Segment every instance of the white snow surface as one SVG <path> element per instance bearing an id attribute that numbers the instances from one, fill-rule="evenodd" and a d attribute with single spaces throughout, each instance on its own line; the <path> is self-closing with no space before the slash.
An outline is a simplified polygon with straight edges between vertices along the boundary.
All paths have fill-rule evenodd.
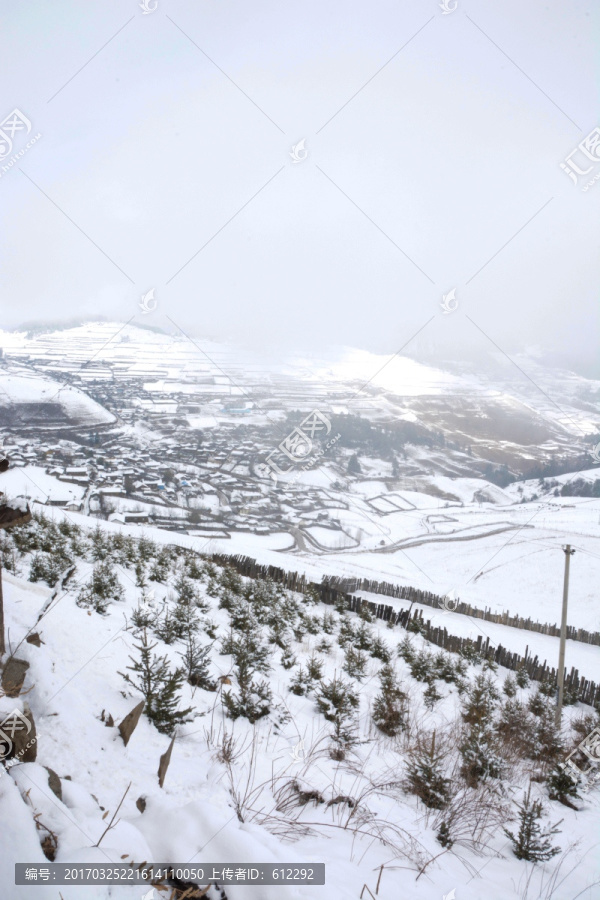
<path id="1" fill-rule="evenodd" d="M 164 789 L 157 785 L 156 770 L 169 741 L 143 716 L 126 748 L 115 727 L 108 727 L 99 719 L 104 709 L 118 724 L 140 698 L 125 687 L 121 676 L 133 651 L 133 636 L 125 627 L 124 613 L 129 614 L 140 596 L 129 571 L 115 567 L 126 594 L 123 602 L 112 604 L 106 617 L 75 606 L 74 595 L 91 571 L 90 563 L 79 565 L 74 588 L 65 592 L 3 572 L 7 625 L 12 646 L 17 645 L 55 592 L 53 606 L 37 627 L 44 643 L 39 647 L 22 642 L 17 655 L 30 663 L 26 684 L 33 688 L 27 697 L 38 728 L 38 759 L 0 775 L 0 874 L 7 898 L 57 897 L 57 891 L 41 886 L 22 889 L 11 886 L 14 861 L 45 862 L 31 814 L 35 811 L 60 840 L 57 861 L 104 864 L 128 860 L 188 863 L 274 862 L 301 865 L 326 862 L 326 887 L 268 887 L 225 886 L 229 900 L 356 899 L 365 883 L 374 891 L 380 865 L 385 865 L 378 900 L 397 900 L 397 896 L 434 900 L 455 891 L 456 900 L 520 900 L 528 865 L 515 859 L 505 836 L 499 832 L 487 854 L 480 856 L 465 848 L 439 856 L 417 882 L 418 867 L 407 857 L 394 859 L 389 847 L 338 826 L 345 821 L 344 807 L 318 808 L 309 804 L 301 819 L 314 824 L 315 833 L 288 842 L 255 822 L 238 820 L 232 794 L 286 775 L 295 776 L 301 788 L 320 791 L 326 800 L 366 788 L 365 770 L 374 778 L 399 777 L 399 756 L 381 744 L 374 756 L 369 742 L 357 748 L 355 771 L 349 771 L 324 754 L 309 765 L 294 760 L 293 750 L 301 739 L 308 753 L 323 739 L 325 721 L 315 713 L 314 700 L 289 693 L 285 684 L 290 675 L 277 666 L 270 680 L 277 701 L 287 708 L 291 718 L 279 728 L 271 716 L 253 728 L 241 719 L 234 724 L 213 709 L 217 694 L 185 687 L 182 703 L 194 705 L 199 718 L 180 727 Z M 569 871 L 565 896 L 594 900 L 598 873 L 593 839 L 600 825 L 600 795 L 594 791 L 579 803 L 580 813 L 552 804 L 550 819 L 564 817 L 559 844 L 570 853 L 564 865 Z M 406 794 L 403 800 L 378 797 L 369 802 L 376 821 L 389 819 L 415 837 L 427 859 L 442 852 L 416 798 Z M 556 639 L 482 622 L 482 630 L 507 644 L 507 635 L 513 634 L 512 647 L 521 652 L 526 641 L 533 652 L 556 652 Z M 226 728 L 246 749 L 230 773 L 208 744 L 208 736 Z M 86 897 L 125 900 L 143 895 L 137 887 L 61 888 L 64 900 Z M 600 678 L 599 648 L 570 642 L 567 654 L 588 677 Z M 378 664 L 372 659 L 360 692 L 360 723 L 365 730 L 377 684 Z M 425 724 L 439 728 L 457 713 L 457 694 L 443 686 L 444 698 Z M 438 617 L 454 633 L 473 633 L 474 625 L 465 617 L 424 608 L 425 617 Z M 326 561 L 302 559 L 302 568 L 315 576 L 325 563 L 330 572 L 347 573 L 342 555 L 331 554 Z M 199 546 L 194 539 L 146 528 L 143 533 L 157 541 Z M 119 821 L 94 848 L 117 805 L 130 781 L 131 787 L 122 806 Z M 344 661 L 336 646 L 324 659 L 326 677 L 332 677 Z M 50 766 L 62 779 L 62 802 L 49 790 L 45 766 Z M 419 703 L 422 686 L 407 677 L 405 663 L 396 663 L 408 684 L 412 703 Z M 374 623 L 385 642 L 394 647 L 405 633 Z M 214 675 L 230 673 L 230 658 L 215 652 L 212 658 Z M 323 634 L 305 637 L 300 653 L 307 659 Z M 550 863 L 533 871 L 534 888 L 553 870 Z M 103 530 L 140 535 L 140 530 L 102 523 Z M 253 770 L 247 747 L 253 733 L 259 742 Z M 228 616 L 213 603 L 210 616 L 222 627 Z M 178 654 L 173 646 L 159 646 L 175 665 Z M 141 814 L 134 803 L 139 796 L 146 797 L 146 810 Z M 157 603 L 168 593 L 166 586 L 156 584 Z M 282 554 L 265 550 L 262 555 L 282 563 Z M 57 522 L 67 517 L 62 510 L 50 510 Z M 69 515 L 69 519 L 90 525 L 89 518 Z M 567 707 L 564 718 L 570 719 L 577 711 Z M 319 605 L 315 610 L 320 616 L 329 608 Z M 268 802 L 258 794 L 256 807 Z M 510 787 L 516 801 L 522 792 Z M 507 673 L 499 669 L 499 683 Z M 390 556 L 376 557 L 389 564 Z"/>
<path id="2" fill-rule="evenodd" d="M 12 404 L 46 404 L 59 406 L 70 419 L 86 425 L 98 425 L 114 423 L 115 416 L 83 392 L 73 387 L 27 372 L 9 370 L 0 370 L 0 407 Z"/>

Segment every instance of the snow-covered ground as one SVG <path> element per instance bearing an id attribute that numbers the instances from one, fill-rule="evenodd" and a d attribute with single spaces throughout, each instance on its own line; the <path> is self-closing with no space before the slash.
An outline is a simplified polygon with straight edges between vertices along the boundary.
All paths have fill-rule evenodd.
<path id="1" fill-rule="evenodd" d="M 272 712 L 254 725 L 224 716 L 220 693 L 182 685 L 181 705 L 194 707 L 195 720 L 179 726 L 164 789 L 157 784 L 158 761 L 170 742 L 144 715 L 126 748 L 115 727 L 140 699 L 121 677 L 136 651 L 131 617 L 142 592 L 135 567 L 116 562 L 111 567 L 125 591 L 122 601 L 111 603 L 105 616 L 76 604 L 77 593 L 93 574 L 92 559 L 82 557 L 64 590 L 49 587 L 28 581 L 30 553 L 3 575 L 9 646 L 30 663 L 24 698 L 0 698 L 0 713 L 29 702 L 38 728 L 38 758 L 0 775 L 0 885 L 12 885 L 14 860 L 44 861 L 38 833 L 47 827 L 58 839 L 57 860 L 104 863 L 113 860 L 327 863 L 326 887 L 227 887 L 228 899 L 355 898 L 375 891 L 380 865 L 384 867 L 377 899 L 454 897 L 458 900 L 541 900 L 556 864 L 532 867 L 515 859 L 499 824 L 484 850 L 464 843 L 444 852 L 436 840 L 433 815 L 412 795 L 398 789 L 410 742 L 385 741 L 370 722 L 381 661 L 369 656 L 365 676 L 358 680 L 360 741 L 344 763 L 325 751 L 329 727 L 315 705 L 315 695 L 289 692 L 292 676 L 318 654 L 325 679 L 337 677 L 347 661 L 340 645 L 325 633 L 325 606 L 308 610 L 320 623 L 297 638 L 288 632 L 284 646 L 298 658 L 292 672 L 284 666 L 284 648 L 270 643 L 268 682 L 274 698 Z M 408 444 L 401 476 L 388 459 L 358 454 L 361 476 L 344 478 L 350 450 L 342 447 L 340 457 L 295 469 L 260 490 L 288 492 L 271 535 L 226 527 L 230 537 L 172 533 L 155 527 L 99 522 L 105 534 L 148 538 L 160 548 L 179 547 L 206 553 L 241 554 L 321 581 L 323 576 L 368 578 L 454 596 L 475 606 L 555 624 L 560 622 L 565 544 L 572 544 L 568 623 L 592 631 L 600 631 L 600 498 L 557 496 L 537 478 L 502 488 L 477 476 L 463 422 L 505 458 L 509 442 L 484 408 L 488 402 L 527 426 L 518 450 L 524 459 L 548 457 L 598 428 L 599 418 L 579 398 L 598 384 L 528 366 L 538 383 L 559 398 L 566 417 L 545 401 L 533 402 L 529 385 L 494 384 L 461 370 L 448 371 L 400 357 L 382 367 L 388 358 L 342 347 L 323 360 L 281 360 L 266 371 L 257 358 L 222 344 L 202 340 L 202 353 L 185 338 L 104 322 L 36 336 L 0 332 L 10 365 L 0 373 L 0 405 L 60 404 L 60 414 L 87 426 L 112 423 L 116 419 L 83 392 L 27 371 L 14 359 L 36 357 L 59 379 L 74 370 L 85 380 L 139 379 L 147 396 L 131 400 L 137 410 L 176 411 L 175 393 L 196 398 L 198 412 L 186 414 L 188 425 L 213 432 L 222 424 L 262 426 L 284 418 L 287 409 L 323 407 L 335 413 L 358 412 L 348 396 L 381 368 L 360 408 L 375 422 L 409 422 L 436 428 L 435 407 L 457 431 L 458 451 Z M 533 782 L 553 821 L 562 817 L 560 871 L 565 880 L 554 900 L 594 900 L 600 879 L 594 838 L 600 823 L 599 792 L 587 794 L 577 811 L 550 802 L 542 782 Z M 428 708 L 423 686 L 394 651 L 405 633 L 374 622 L 373 633 L 390 647 L 414 712 L 413 727 L 436 731 L 454 750 L 461 700 L 456 685 L 436 682 L 443 696 Z M 86 490 L 29 465 L 9 470 L 0 486 L 10 498 L 26 499 L 56 523 L 96 528 L 98 520 L 43 504 L 84 498 Z M 461 637 L 488 636 L 492 644 L 558 664 L 558 639 L 423 606 L 423 617 Z M 204 574 L 197 587 L 210 608 L 202 625 L 202 641 L 211 644 L 210 675 L 234 680 L 232 656 L 218 651 L 232 624 Z M 600 647 L 569 640 L 565 663 L 587 678 L 600 682 Z M 140 897 L 129 888 L 62 888 L 63 899 Z M 532 769 L 513 771 L 498 793 L 498 806 L 520 799 Z M 300 791 L 317 791 L 324 802 L 308 803 L 299 814 L 277 790 L 294 782 Z M 157 612 L 173 606 L 174 572 L 166 580 L 149 582 Z M 241 405 L 255 388 L 262 397 L 287 398 L 269 412 L 249 400 L 242 417 L 227 410 L 233 397 Z M 147 443 L 159 439 L 143 421 L 122 426 L 122 434 Z M 182 645 L 152 635 L 173 668 L 181 662 Z M 222 491 L 200 501 L 214 512 L 231 509 Z M 95 848 L 100 837 L 130 782 L 118 823 Z M 110 497 L 115 510 L 150 509 L 153 504 Z M 49 790 L 46 765 L 62 777 L 62 801 Z M 318 487 L 323 511 L 294 493 Z M 407 602 L 363 593 L 367 599 L 406 609 Z M 233 765 L 226 765 L 225 733 L 235 740 Z M 21 641 L 32 626 L 41 633 L 41 646 Z M 37 884 L 35 897 L 58 897 L 56 889 Z M 584 468 L 576 477 L 592 483 L 600 470 Z M 9 898 L 29 898 L 31 889 L 10 888 Z M 568 706 L 566 724 L 585 710 Z M 557 491 L 575 475 L 556 476 Z M 522 688 L 517 696 L 526 703 L 533 689 Z M 500 688 L 507 673 L 500 670 L 493 676 Z M 329 800 L 359 798 L 357 806 Z M 481 404 L 473 413 L 459 404 Z"/>
<path id="2" fill-rule="evenodd" d="M 24 698 L 0 700 L 0 712 L 6 713 L 28 701 L 39 733 L 37 762 L 20 764 L 0 776 L 0 882 L 12 884 L 14 860 L 44 863 L 39 841 L 47 828 L 58 837 L 57 861 L 104 864 L 122 862 L 230 862 L 327 863 L 325 887 L 226 887 L 228 900 L 357 899 L 365 883 L 374 893 L 380 867 L 384 867 L 377 898 L 395 900 L 399 896 L 428 900 L 454 894 L 457 900 L 512 900 L 539 895 L 557 863 L 535 867 L 514 858 L 509 841 L 498 826 L 481 852 L 461 842 L 445 852 L 436 840 L 436 815 L 412 795 L 390 786 L 403 776 L 407 745 L 380 737 L 369 723 L 381 662 L 371 657 L 359 683 L 358 723 L 361 739 L 345 762 L 332 760 L 327 752 L 328 723 L 317 713 L 313 693 L 303 696 L 288 691 L 293 671 L 281 667 L 281 649 L 271 645 L 269 680 L 274 697 L 273 712 L 252 727 L 245 719 L 224 718 L 219 694 L 183 684 L 181 706 L 193 706 L 196 719 L 180 726 L 163 789 L 157 783 L 158 760 L 170 743 L 143 715 L 126 748 L 115 727 L 140 699 L 122 680 L 138 642 L 129 618 L 141 595 L 132 567 L 113 566 L 125 592 L 122 601 L 110 604 L 106 616 L 76 605 L 77 592 L 91 574 L 92 563 L 79 561 L 75 577 L 53 597 L 50 587 L 3 572 L 9 642 L 29 664 Z M 588 793 L 575 811 L 549 801 L 542 785 L 533 785 L 552 822 L 564 819 L 557 840 L 565 854 L 559 858 L 565 891 L 555 897 L 592 899 L 597 896 L 598 872 L 595 835 L 600 824 L 599 793 Z M 411 677 L 405 660 L 394 663 L 407 690 L 414 723 L 448 736 L 461 702 L 455 685 L 438 682 L 442 696 L 432 711 L 422 708 L 423 684 Z M 333 678 L 344 666 L 344 654 L 334 639 L 322 631 L 293 641 L 290 648 L 304 665 L 316 652 L 323 666 L 322 679 Z M 63 900 L 141 898 L 143 891 L 128 887 L 61 887 Z M 227 634 L 229 617 L 204 579 L 196 583 L 219 639 Z M 286 807 L 285 800 L 292 785 L 321 794 L 322 802 Z M 218 642 L 211 654 L 211 676 L 231 676 L 232 657 L 218 652 Z M 393 650 L 405 634 L 376 622 L 369 627 Z M 522 798 L 522 787 L 509 778 L 496 802 L 509 806 Z M 234 761 L 230 767 L 218 758 L 224 732 L 234 739 Z M 151 582 L 155 611 L 169 597 L 173 585 Z M 551 639 L 518 631 L 518 639 L 539 653 Z M 175 665 L 182 647 L 158 640 L 158 652 Z M 61 777 L 62 801 L 50 791 L 46 765 Z M 32 888 L 10 887 L 2 896 L 18 900 L 32 896 Z M 117 823 L 95 847 L 129 785 Z M 577 645 L 582 671 L 599 650 Z M 145 529 L 147 537 L 187 543 L 186 538 Z M 450 630 L 460 634 L 466 617 L 446 615 Z M 32 625 L 42 638 L 40 647 L 21 641 Z M 339 615 L 319 603 L 306 611 L 312 616 Z M 35 897 L 58 897 L 56 888 L 37 885 Z M 492 639 L 511 630 L 481 623 Z M 574 706 L 565 708 L 566 723 L 580 713 Z M 104 522 L 101 528 L 114 536 L 121 529 Z M 493 677 L 501 687 L 507 672 L 500 669 Z M 34 812 L 42 824 L 42 835 L 35 832 Z M 426 646 L 422 638 L 412 635 L 415 648 Z M 139 797 L 146 798 L 143 813 L 135 803 Z M 526 877 L 533 879 L 528 894 L 524 893 Z M 315 649 L 327 637 L 330 649 Z M 349 806 L 342 798 L 351 797 L 358 807 Z M 57 523 L 66 514 L 54 510 Z M 531 688 L 518 693 L 526 701 Z"/>
<path id="3" fill-rule="evenodd" d="M 56 409 L 64 419 L 88 425 L 103 425 L 113 423 L 116 417 L 82 391 L 49 378 L 45 378 L 14 367 L 8 370 L 0 371 L 0 408 L 15 405 L 20 409 L 24 417 L 24 424 L 27 424 L 28 409 L 37 404 L 47 404 L 49 409 Z"/>
<path id="4" fill-rule="evenodd" d="M 40 466 L 13 467 L 3 474 L 2 485 L 2 490 L 10 499 L 19 497 L 42 503 L 50 501 L 80 501 L 86 491 L 82 486 L 69 482 L 64 482 L 49 474 Z"/>

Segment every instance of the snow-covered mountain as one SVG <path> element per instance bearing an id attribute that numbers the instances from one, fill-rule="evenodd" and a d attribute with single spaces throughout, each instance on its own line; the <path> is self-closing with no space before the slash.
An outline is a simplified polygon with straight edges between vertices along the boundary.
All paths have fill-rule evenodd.
<path id="1" fill-rule="evenodd" d="M 107 321 L 42 333 L 0 332 L 0 415 L 4 450 L 13 463 L 0 482 L 9 500 L 31 503 L 35 521 L 0 535 L 7 638 L 0 717 L 35 723 L 34 749 L 0 771 L 0 884 L 10 885 L 9 898 L 46 897 L 146 898 L 149 887 L 12 886 L 14 861 L 89 863 L 326 863 L 325 887 L 220 885 L 204 894 L 210 900 L 362 897 L 479 900 L 492 880 L 497 900 L 547 896 L 592 899 L 597 888 L 592 836 L 598 825 L 597 790 L 570 795 L 555 768 L 598 724 L 598 711 L 569 695 L 560 734 L 554 728 L 554 685 L 535 681 L 533 658 L 557 667 L 558 637 L 543 626 L 560 622 L 565 543 L 573 545 L 568 625 L 592 633 L 600 631 L 597 597 L 600 558 L 597 382 L 544 367 L 534 355 L 488 368 L 334 347 L 327 355 L 264 359 L 247 349 Z M 420 591 L 412 601 L 357 589 L 368 603 L 392 605 L 395 617 L 410 608 L 449 639 L 434 646 L 418 621 L 388 627 L 382 619 L 323 602 L 320 590 L 298 591 L 215 564 L 214 554 L 247 556 L 312 581 L 366 579 Z M 537 866 L 517 858 L 503 826 L 518 828 L 519 804 L 530 784 L 546 825 L 562 818 L 559 855 Z M 582 633 L 567 642 L 565 666 L 600 684 L 599 646 Z M 477 638 L 529 662 L 532 679 L 483 658 L 475 649 Z M 143 698 L 147 705 L 126 743 L 119 728 Z M 182 884 L 153 887 L 156 896 L 185 897 Z M 425 593 L 453 598 L 449 606 L 418 603 Z M 23 693 L 6 690 L 13 671 L 24 673 Z M 454 611 L 458 599 L 491 616 Z M 156 773 L 175 739 L 162 785 Z M 310 453 L 293 455 L 299 433 Z M 564 876 L 565 893 L 547 891 Z M 276 452 L 277 474 L 267 464 Z"/>
<path id="2" fill-rule="evenodd" d="M 84 426 L 93 427 L 115 423 L 115 416 L 81 390 L 50 377 L 32 373 L 17 365 L 7 365 L 0 369 L 0 424 L 5 426 L 18 423 L 20 427 L 32 429 L 72 426 Z"/>

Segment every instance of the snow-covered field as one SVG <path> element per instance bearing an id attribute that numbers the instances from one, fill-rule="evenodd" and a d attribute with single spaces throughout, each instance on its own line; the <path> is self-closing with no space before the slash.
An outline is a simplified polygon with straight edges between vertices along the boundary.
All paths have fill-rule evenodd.
<path id="1" fill-rule="evenodd" d="M 367 654 L 365 672 L 356 678 L 345 673 L 345 654 L 335 637 L 343 619 L 333 608 L 299 600 L 304 632 L 269 647 L 267 676 L 272 695 L 271 712 L 252 726 L 244 717 L 232 721 L 223 714 L 222 687 L 214 692 L 183 683 L 179 708 L 193 707 L 193 719 L 177 726 L 175 745 L 163 789 L 157 783 L 158 762 L 170 741 L 143 715 L 126 748 L 115 727 L 141 698 L 123 679 L 141 638 L 130 617 L 144 595 L 132 563 L 111 565 L 124 590 L 122 599 L 109 604 L 105 615 L 76 604 L 78 593 L 91 576 L 93 564 L 79 559 L 76 572 L 63 590 L 25 581 L 31 554 L 26 554 L 17 565 L 20 574 L 3 573 L 9 643 L 28 664 L 25 697 L 0 700 L 0 711 L 7 714 L 27 701 L 36 720 L 38 760 L 17 765 L 0 775 L 0 881 L 10 885 L 14 860 L 45 862 L 39 842 L 48 829 L 57 839 L 56 861 L 106 864 L 110 862 L 229 862 L 327 863 L 324 888 L 226 886 L 228 900 L 282 898 L 358 898 L 365 883 L 374 893 L 381 865 L 380 899 L 395 900 L 399 896 L 427 899 L 455 894 L 457 900 L 509 899 L 543 896 L 543 886 L 557 869 L 564 882 L 556 897 L 594 899 L 598 890 L 596 836 L 600 821 L 600 797 L 594 790 L 577 802 L 578 812 L 549 800 L 543 784 L 533 784 L 551 822 L 563 819 L 556 840 L 564 854 L 539 867 L 517 860 L 501 827 L 522 797 L 527 767 L 510 765 L 489 812 L 485 841 L 477 850 L 464 833 L 453 848 L 444 850 L 436 839 L 441 817 L 402 786 L 408 755 L 418 729 L 434 730 L 449 749 L 455 746 L 457 717 L 462 703 L 457 684 L 435 681 L 440 696 L 431 708 L 423 707 L 425 684 L 411 676 L 411 666 L 394 651 L 406 633 L 376 622 L 363 626 L 393 652 L 395 668 L 408 696 L 410 728 L 398 738 L 386 738 L 371 723 L 382 661 Z M 321 682 L 341 676 L 355 685 L 359 699 L 356 721 L 358 740 L 341 761 L 330 758 L 330 723 L 316 710 L 316 685 L 304 692 L 289 692 L 298 670 L 316 658 L 321 663 Z M 232 655 L 219 650 L 230 629 L 230 613 L 219 598 L 233 595 L 220 586 L 218 570 L 193 581 L 199 601 L 200 643 L 210 647 L 210 678 L 227 677 L 236 685 Z M 141 898 L 142 890 L 128 887 L 61 888 L 63 900 Z M 147 611 L 164 622 L 165 603 L 173 611 L 174 574 L 161 581 L 147 581 L 152 593 Z M 177 639 L 167 643 L 150 628 L 156 649 L 173 667 L 180 663 L 183 646 Z M 519 649 L 525 640 L 536 653 L 551 645 L 552 639 L 518 631 Z M 587 671 L 599 649 L 576 645 L 581 669 Z M 62 800 L 51 792 L 46 765 L 61 778 Z M 95 847 L 129 784 L 116 824 Z M 450 630 L 461 634 L 467 618 L 449 614 Z M 38 884 L 35 897 L 58 897 L 57 889 Z M 30 897 L 32 888 L 10 888 L 10 899 Z M 145 529 L 146 537 L 168 543 L 174 536 Z M 42 637 L 40 646 L 21 641 L 32 628 Z M 511 630 L 481 623 L 492 639 Z M 525 702 L 534 694 L 532 687 L 517 690 L 517 698 Z M 565 723 L 581 715 L 577 707 L 565 708 Z M 507 672 L 488 673 L 501 690 Z M 481 665 L 468 666 L 468 682 L 481 673 Z M 420 636 L 410 637 L 415 650 L 428 647 Z M 290 669 L 281 665 L 289 651 L 297 658 Z M 106 522 L 101 530 L 114 536 L 121 530 Z M 298 802 L 299 792 L 309 793 L 318 799 Z M 53 509 L 54 520 L 65 523 L 65 513 Z M 350 616 L 353 629 L 361 623 L 357 616 Z M 193 541 L 175 535 L 178 545 Z M 42 824 L 37 833 L 33 813 Z M 143 812 L 135 800 L 144 797 Z"/>
<path id="2" fill-rule="evenodd" d="M 0 772 L 0 884 L 12 884 L 14 860 L 44 861 L 40 840 L 52 834 L 58 861 L 327 863 L 326 887 L 226 887 L 227 899 L 367 898 L 381 878 L 377 898 L 544 900 L 555 877 L 554 900 L 594 900 L 600 880 L 595 839 L 600 821 L 599 791 L 584 794 L 573 809 L 548 797 L 548 766 L 536 754 L 552 730 L 533 710 L 540 701 L 550 718 L 553 699 L 536 700 L 536 685 L 519 687 L 516 694 L 535 739 L 525 759 L 506 751 L 506 770 L 486 782 L 487 801 L 455 822 L 456 844 L 440 844 L 441 811 L 428 807 L 405 786 L 409 762 L 421 737 L 442 747 L 447 775 L 470 798 L 459 769 L 465 697 L 485 668 L 473 660 L 459 676 L 421 678 L 409 657 L 396 652 L 407 633 L 286 594 L 271 594 L 265 611 L 258 601 L 261 588 L 205 566 L 191 577 L 197 602 L 198 639 L 208 656 L 212 690 L 185 680 L 179 687 L 179 709 L 192 708 L 191 718 L 176 725 L 172 759 L 162 789 L 156 773 L 171 736 L 144 714 L 126 747 L 116 728 L 142 696 L 123 676 L 139 653 L 141 600 L 154 653 L 172 670 L 183 664 L 184 643 L 169 630 L 180 605 L 180 575 L 193 569 L 186 552 L 244 555 L 321 582 L 322 577 L 365 578 L 454 596 L 471 605 L 554 624 L 560 623 L 565 544 L 572 544 L 568 624 L 600 631 L 600 498 L 559 495 L 574 473 L 555 477 L 551 487 L 532 479 L 502 487 L 472 474 L 492 456 L 471 454 L 470 443 L 509 455 L 501 424 L 486 413 L 488 401 L 518 422 L 510 451 L 526 459 L 547 459 L 598 427 L 598 418 L 578 398 L 596 385 L 576 377 L 556 378 L 540 367 L 535 380 L 560 396 L 567 419 L 545 402 L 534 404 L 528 386 L 489 385 L 487 380 L 399 358 L 384 368 L 361 403 L 373 422 L 405 422 L 438 429 L 437 410 L 447 435 L 457 428 L 457 445 L 409 443 L 402 458 L 357 453 L 358 474 L 346 477 L 351 450 L 342 442 L 330 458 L 272 480 L 253 476 L 250 451 L 220 474 L 236 489 L 220 488 L 169 511 L 182 519 L 196 506 L 209 507 L 224 537 L 212 534 L 201 516 L 187 534 L 88 518 L 89 490 L 49 475 L 41 465 L 20 465 L 3 475 L 2 491 L 28 502 L 63 530 L 47 526 L 54 542 L 25 549 L 3 537 L 3 579 L 9 649 L 30 664 L 22 698 L 0 698 L 0 714 L 29 704 L 38 730 L 37 759 Z M 116 418 L 84 393 L 53 381 L 77 370 L 83 381 L 139 379 L 145 390 L 131 389 L 129 411 L 175 414 L 183 394 L 196 403 L 176 414 L 214 438 L 220 426 L 243 426 L 259 429 L 282 420 L 289 409 L 313 409 L 322 399 L 331 413 L 357 413 L 349 397 L 386 359 L 343 347 L 324 361 L 293 359 L 264 370 L 253 354 L 203 340 L 201 353 L 184 338 L 109 322 L 34 336 L 1 332 L 0 341 L 11 359 L 0 377 L 0 407 L 61 404 L 60 414 L 86 427 L 112 423 Z M 252 724 L 245 714 L 233 719 L 223 698 L 242 696 L 243 674 L 229 640 L 243 616 L 236 596 L 252 598 L 267 662 L 261 672 L 271 696 L 269 710 Z M 559 857 L 536 867 L 516 859 L 504 831 L 530 781 L 551 822 L 562 819 Z M 492 644 L 557 665 L 559 639 L 424 606 L 423 617 L 461 637 L 488 636 Z M 342 757 L 331 753 L 331 724 L 318 700 L 325 685 L 342 677 L 356 690 L 355 735 Z M 372 648 L 387 649 L 410 709 L 407 729 L 390 738 L 373 722 L 384 660 Z M 102 559 L 88 531 L 96 527 L 113 542 L 103 579 L 117 578 L 124 593 L 100 611 L 80 600 Z M 600 647 L 568 640 L 565 665 L 600 683 Z M 564 757 L 584 727 L 596 725 L 590 709 L 578 704 L 565 707 L 563 741 L 552 759 Z M 62 888 L 62 899 L 142 897 L 131 888 Z M 163 438 L 141 419 L 110 431 L 146 446 Z M 149 500 L 109 497 L 110 507 L 119 512 L 159 508 Z M 499 692 L 496 727 L 508 700 L 501 694 L 508 671 L 485 671 Z M 416 657 L 433 666 L 425 640 L 415 633 L 410 639 Z M 52 378 L 29 374 L 19 358 L 41 360 Z M 358 591 L 366 599 L 405 610 L 409 602 Z M 49 789 L 47 765 L 61 778 L 62 800 Z M 83 529 L 65 558 L 63 538 L 74 525 Z M 85 500 L 82 514 L 43 504 Z M 116 825 L 97 843 L 131 782 Z M 354 641 L 365 659 L 352 670 L 347 647 Z M 56 888 L 37 884 L 36 897 L 59 897 Z M 265 409 L 248 399 L 254 390 L 277 408 Z M 576 477 L 593 483 L 599 470 L 583 467 Z M 480 813 L 486 823 L 481 841 L 471 831 Z M 245 522 L 269 527 L 271 534 L 245 532 Z M 10 899 L 30 897 L 32 888 L 10 888 Z M 253 503 L 274 517 L 246 516 Z M 29 630 L 40 632 L 40 646 L 23 641 Z M 200 474 L 208 482 L 220 463 Z M 76 566 L 63 589 L 59 579 Z M 231 411 L 231 397 L 245 409 Z M 250 626 L 243 644 L 252 647 Z"/>
<path id="3" fill-rule="evenodd" d="M 85 393 L 71 386 L 15 368 L 0 372 L 0 408 L 14 405 L 21 409 L 25 425 L 30 415 L 29 411 L 35 404 L 47 404 L 50 409 L 54 409 L 63 419 L 89 425 L 105 425 L 115 421 L 115 417 Z"/>

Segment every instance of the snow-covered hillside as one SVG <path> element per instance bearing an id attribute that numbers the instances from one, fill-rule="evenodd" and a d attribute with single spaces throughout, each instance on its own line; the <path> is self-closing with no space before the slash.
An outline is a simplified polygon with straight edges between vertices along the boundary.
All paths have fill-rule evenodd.
<path id="1" fill-rule="evenodd" d="M 597 790 L 571 797 L 556 779 L 555 765 L 599 723 L 597 713 L 578 704 L 565 707 L 562 735 L 554 731 L 552 693 L 468 653 L 462 656 L 435 650 L 421 635 L 322 604 L 314 593 L 294 594 L 270 582 L 244 579 L 183 547 L 132 536 L 110 524 L 83 530 L 59 512 L 55 523 L 40 517 L 4 536 L 1 544 L 6 622 L 12 655 L 29 663 L 21 697 L 0 699 L 0 714 L 30 710 L 37 730 L 36 760 L 0 767 L 0 880 L 11 899 L 30 897 L 33 889 L 12 887 L 14 861 L 43 862 L 46 856 L 72 863 L 144 862 L 326 862 L 325 887 L 223 887 L 228 900 L 282 898 L 358 898 L 365 885 L 382 900 L 404 896 L 426 900 L 453 894 L 460 900 L 542 897 L 552 879 L 563 884 L 556 897 L 593 899 L 599 887 L 594 844 L 600 816 Z M 517 859 L 503 826 L 518 830 L 518 805 L 531 781 L 533 798 L 543 801 L 542 825 L 564 820 L 550 842 L 561 854 L 538 865 Z M 63 899 L 141 897 L 141 890 L 128 887 L 60 888 Z M 117 727 L 145 695 L 146 708 L 126 746 Z M 158 786 L 157 769 L 173 735 L 175 740 L 163 787 Z M 58 897 L 56 888 L 37 885 L 35 897 Z M 102 836 L 125 794 L 113 826 Z M 206 897 L 224 897 L 213 888 Z"/>
<path id="2" fill-rule="evenodd" d="M 95 426 L 110 424 L 115 421 L 115 417 L 81 390 L 50 378 L 32 374 L 17 367 L 0 370 L 0 419 L 5 425 L 10 421 L 19 421 L 26 428 L 38 425 L 53 427 L 67 425 Z"/>

